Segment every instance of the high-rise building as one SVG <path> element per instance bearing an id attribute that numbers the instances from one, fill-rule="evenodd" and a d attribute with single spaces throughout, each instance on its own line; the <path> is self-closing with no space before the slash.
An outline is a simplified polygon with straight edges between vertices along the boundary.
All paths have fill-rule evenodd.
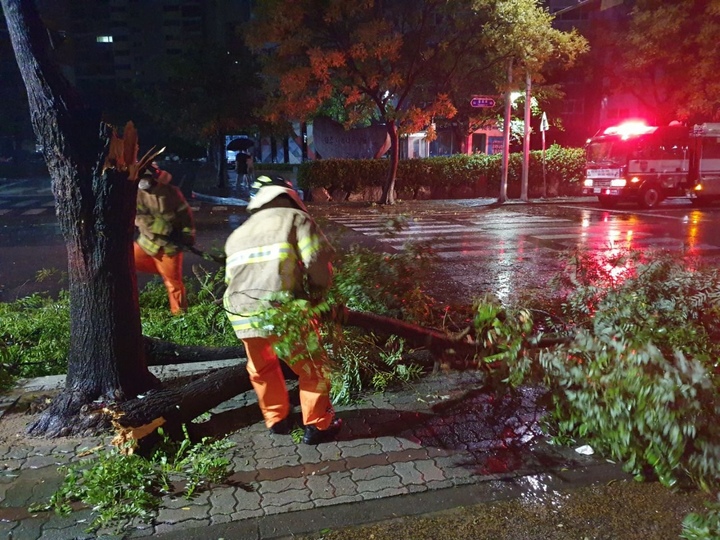
<path id="1" fill-rule="evenodd" d="M 58 61 L 65 75 L 81 92 L 86 104 L 107 111 L 115 111 L 117 119 L 137 118 L 137 110 L 125 110 L 132 107 L 127 91 L 129 87 L 148 87 L 165 81 L 168 72 L 163 68 L 189 55 L 212 47 L 216 50 L 235 51 L 242 39 L 240 26 L 249 20 L 254 0 L 37 0 L 37 5 L 50 34 Z M 4 103 L 19 101 L 24 109 L 24 126 L 15 130 L 20 138 L 32 137 L 24 92 L 13 54 L 3 54 L 0 60 L 0 74 L 9 74 L 2 80 L 18 82 L 5 90 L 17 94 L 16 99 L 5 98 Z M 0 50 L 11 52 L 8 34 L 4 24 L 0 24 Z M 0 103 L 0 118 L 7 118 L 10 113 Z M 7 147 L 8 133 L 0 133 Z"/>

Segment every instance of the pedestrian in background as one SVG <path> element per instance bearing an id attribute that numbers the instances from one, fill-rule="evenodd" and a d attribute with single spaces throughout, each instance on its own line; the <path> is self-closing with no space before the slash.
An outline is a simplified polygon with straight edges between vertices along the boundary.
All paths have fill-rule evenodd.
<path id="1" fill-rule="evenodd" d="M 260 176 L 251 186 L 251 196 L 247 208 L 250 218 L 232 233 L 225 244 L 227 289 L 224 295 L 224 305 L 237 337 L 242 340 L 247 354 L 247 368 L 267 427 L 275 434 L 287 434 L 291 428 L 289 399 L 284 376 L 272 344 L 278 340 L 271 327 L 261 327 L 259 315 L 266 309 L 275 293 L 288 292 L 294 298 L 321 300 L 331 285 L 333 249 L 310 216 L 292 185 L 281 177 Z M 307 444 L 316 444 L 332 439 L 341 429 L 341 420 L 336 418 L 330 399 L 330 382 L 328 374 L 328 360 L 323 348 L 311 355 L 300 342 L 291 357 L 283 359 L 298 376 L 300 402 L 305 430 L 302 441 Z M 312 321 L 310 331 L 317 331 L 317 326 Z"/>
<path id="2" fill-rule="evenodd" d="M 254 180 L 254 168 L 253 159 L 250 154 L 243 152 L 238 152 L 236 156 L 236 170 L 238 185 L 239 188 L 243 190 L 249 190 L 250 187 Z"/>
<path id="3" fill-rule="evenodd" d="M 137 271 L 157 274 L 161 276 L 168 293 L 170 309 L 173 314 L 179 314 L 187 310 L 187 297 L 183 279 L 183 247 L 195 245 L 195 228 L 191 209 L 181 191 L 171 184 L 172 176 L 166 171 L 160 169 L 153 164 L 142 173 L 138 184 L 137 203 L 135 223 L 139 233 L 134 245 L 134 258 Z"/>

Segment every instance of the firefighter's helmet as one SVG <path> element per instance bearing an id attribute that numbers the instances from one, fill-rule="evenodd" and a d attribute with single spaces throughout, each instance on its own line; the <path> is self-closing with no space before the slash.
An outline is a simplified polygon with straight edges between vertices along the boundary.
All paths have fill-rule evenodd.
<path id="1" fill-rule="evenodd" d="M 257 177 L 250 187 L 250 196 L 254 197 L 262 187 L 277 186 L 293 189 L 292 184 L 283 177 L 278 175 L 276 176 L 267 176 L 264 175 Z"/>
<path id="2" fill-rule="evenodd" d="M 283 177 L 278 175 L 274 176 L 267 176 L 263 175 L 258 177 L 250 186 L 250 201 L 246 209 L 251 212 L 258 209 L 279 196 L 284 195 L 288 196 L 296 205 L 300 210 L 308 211 L 291 183 Z"/>

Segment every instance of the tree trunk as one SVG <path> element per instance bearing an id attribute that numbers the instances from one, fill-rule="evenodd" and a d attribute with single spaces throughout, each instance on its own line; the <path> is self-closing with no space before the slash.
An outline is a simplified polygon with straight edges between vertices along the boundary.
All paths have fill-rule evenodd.
<path id="1" fill-rule="evenodd" d="M 252 389 L 244 361 L 235 366 L 218 370 L 180 388 L 152 391 L 141 398 L 120 403 L 116 408 L 116 422 L 123 427 L 136 427 L 149 425 L 161 417 L 169 430 L 177 430 L 182 423 L 188 423 L 204 412 L 208 411 L 234 396 Z M 332 313 L 332 318 L 343 325 L 360 327 L 379 335 L 396 335 L 405 339 L 415 347 L 425 347 L 435 355 L 446 359 L 450 356 L 459 357 L 476 356 L 482 349 L 464 335 L 454 336 L 387 317 L 351 310 L 342 305 Z M 158 365 L 161 358 L 177 357 L 171 344 L 145 338 L 149 350 L 165 350 L 166 354 L 155 357 L 151 362 Z M 284 362 L 280 362 L 285 379 L 297 379 L 296 375 Z M 234 355 L 238 351 L 233 348 L 227 348 L 227 352 Z"/>
<path id="2" fill-rule="evenodd" d="M 243 358 L 247 355 L 243 346 L 229 347 L 213 347 L 191 346 L 183 346 L 153 338 L 145 337 L 144 340 L 146 357 L 148 365 L 153 366 L 202 362 L 207 362 L 226 359 Z"/>
<path id="3" fill-rule="evenodd" d="M 383 188 L 381 199 L 378 204 L 386 204 L 391 205 L 395 204 L 395 183 L 397 174 L 399 159 L 399 140 L 397 126 L 394 121 L 389 121 L 387 125 L 388 133 L 390 137 L 391 144 L 390 149 L 390 167 L 386 181 Z"/>
<path id="4" fill-rule="evenodd" d="M 71 323 L 67 381 L 63 392 L 28 430 L 31 435 L 57 436 L 83 432 L 92 428 L 96 420 L 80 413 L 82 407 L 96 400 L 120 400 L 147 390 L 158 383 L 145 366 L 132 247 L 136 184 L 128 180 L 128 174 L 110 169 L 103 171 L 113 128 L 100 121 L 100 114 L 86 109 L 71 86 L 51 59 L 48 36 L 33 2 L 18 0 L 1 0 L 15 54 L 27 91 L 33 127 L 37 138 L 43 145 L 44 156 L 51 176 L 59 223 L 68 250 L 68 261 Z"/>
<path id="5" fill-rule="evenodd" d="M 406 340 L 414 347 L 425 347 L 437 356 L 455 355 L 460 356 L 473 356 L 481 351 L 481 347 L 464 334 L 457 336 L 452 336 L 436 330 L 426 328 L 396 319 L 371 313 L 352 310 L 341 305 L 333 314 L 333 318 L 342 325 L 359 327 L 379 335 L 386 336 L 395 335 Z"/>
<path id="6" fill-rule="evenodd" d="M 225 140 L 225 136 L 221 134 L 217 134 L 211 138 L 211 150 L 213 158 L 216 164 L 217 178 L 217 188 L 225 188 L 227 184 L 227 178 L 228 174 L 227 169 L 227 164 Z"/>

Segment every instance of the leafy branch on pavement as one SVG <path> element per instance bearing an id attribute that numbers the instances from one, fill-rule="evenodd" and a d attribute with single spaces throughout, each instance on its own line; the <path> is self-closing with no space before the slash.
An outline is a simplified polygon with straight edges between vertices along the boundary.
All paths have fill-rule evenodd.
<path id="1" fill-rule="evenodd" d="M 515 372 L 515 383 L 536 381 L 548 386 L 553 405 L 549 421 L 556 438 L 565 444 L 583 440 L 603 455 L 622 462 L 624 468 L 639 480 L 655 477 L 667 487 L 677 487 L 691 482 L 704 491 L 718 491 L 720 475 L 720 395 L 718 388 L 720 277 L 716 269 L 700 266 L 696 261 L 665 252 L 640 252 L 629 250 L 612 250 L 606 254 L 576 253 L 569 261 L 567 272 L 558 278 L 558 284 L 564 292 L 563 317 L 575 336 L 571 343 L 541 351 L 536 362 L 511 365 L 510 370 Z M 706 516 L 692 515 L 686 518 L 684 538 L 717 538 L 709 531 L 716 530 L 720 515 L 720 504 L 710 505 Z"/>
<path id="2" fill-rule="evenodd" d="M 134 452 L 132 440 L 119 447 L 112 447 L 95 456 L 59 469 L 66 474 L 63 483 L 46 504 L 36 504 L 30 507 L 31 512 L 52 510 L 61 515 L 72 513 L 73 503 L 79 502 L 91 508 L 95 516 L 87 531 L 91 532 L 103 528 L 115 528 L 115 534 L 126 528 L 135 520 L 147 522 L 152 520 L 161 504 L 162 496 L 177 492 L 188 500 L 211 484 L 223 481 L 229 474 L 229 459 L 224 455 L 234 444 L 226 439 L 212 441 L 206 437 L 197 443 L 193 443 L 184 429 L 185 438 L 179 441 L 171 441 L 159 428 L 162 442 L 156 448 L 149 459 Z M 183 489 L 177 490 L 182 483 Z"/>

